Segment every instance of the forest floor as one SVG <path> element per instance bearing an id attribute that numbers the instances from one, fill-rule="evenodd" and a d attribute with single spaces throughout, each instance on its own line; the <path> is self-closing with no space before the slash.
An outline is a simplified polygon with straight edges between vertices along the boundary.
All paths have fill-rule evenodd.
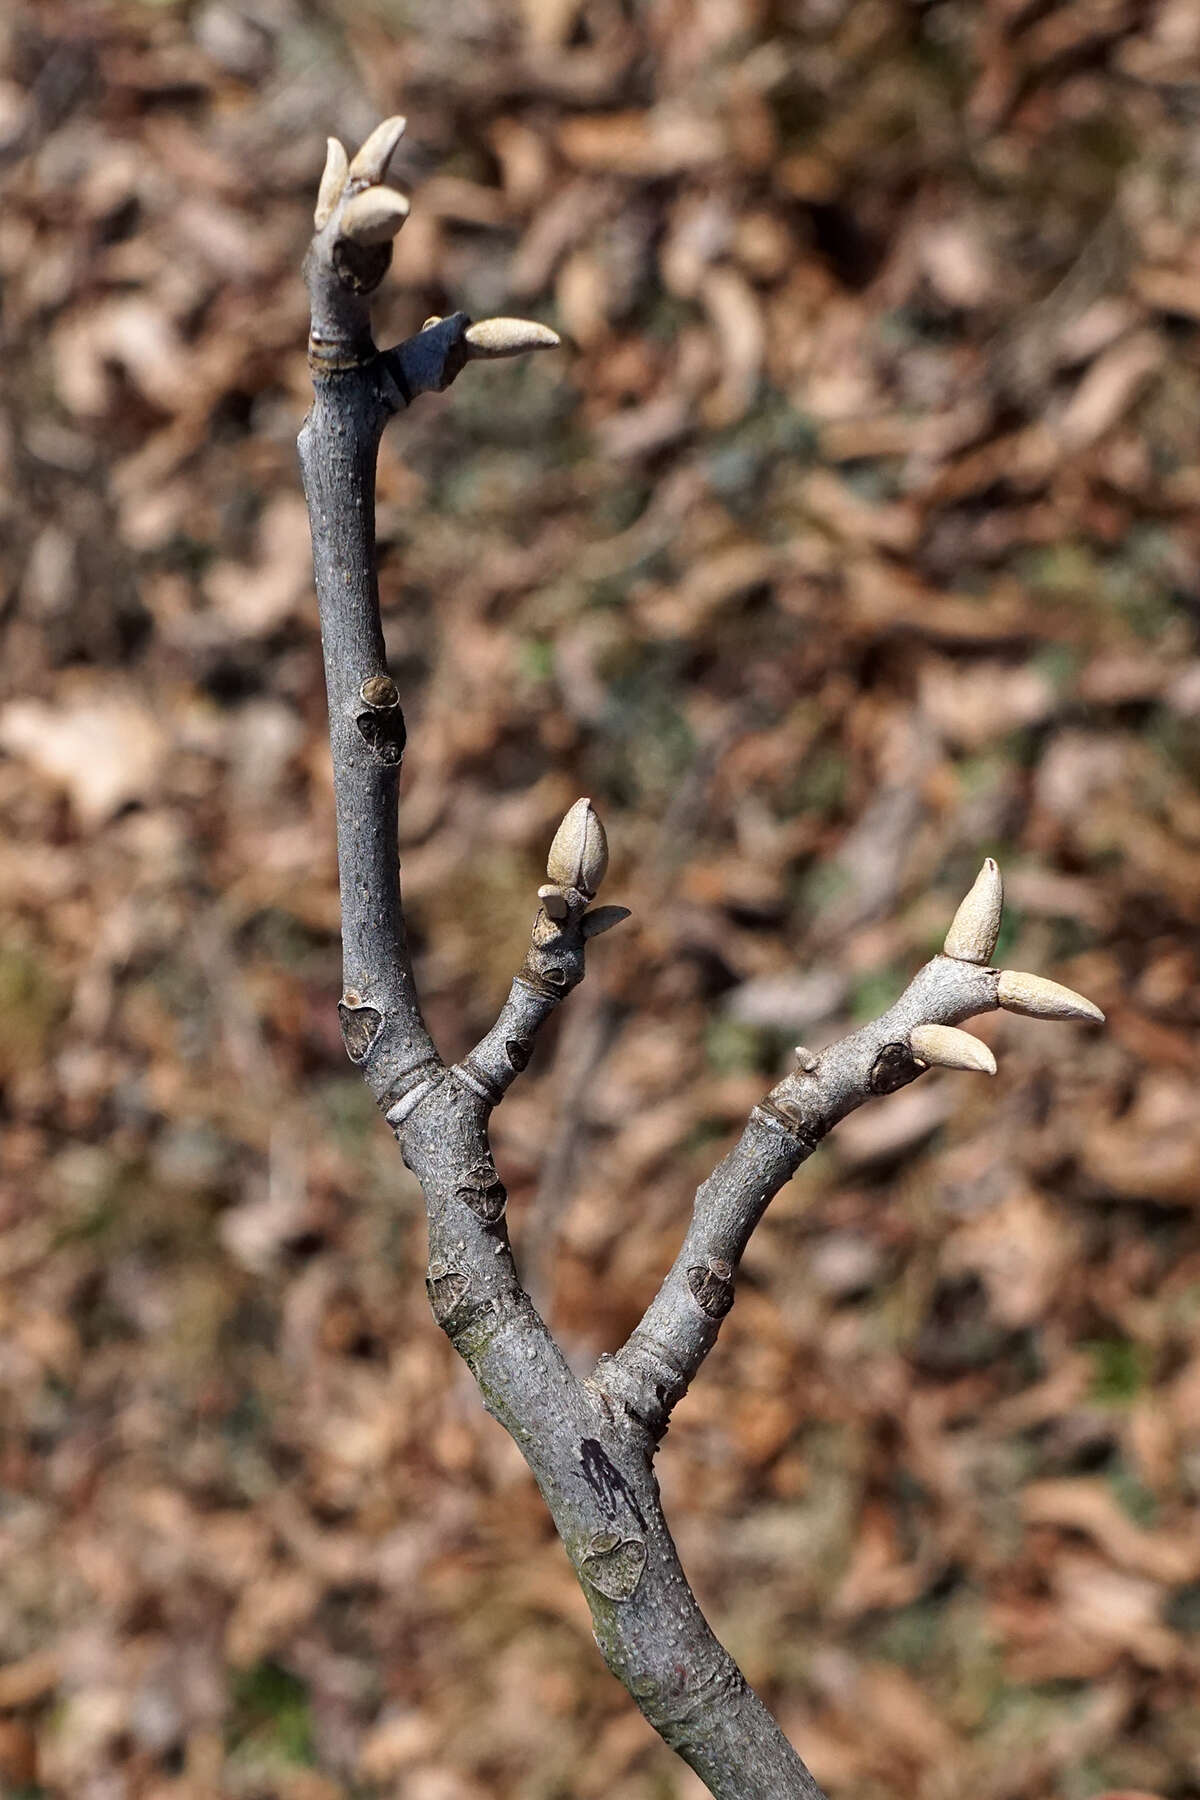
<path id="1" fill-rule="evenodd" d="M 1086 1800 L 1110 1788 L 1200 1798 L 1200 600 L 1200 11 L 1191 0 L 512 0 L 223 0 L 118 6 L 45 0 L 0 20 L 0 1120 L 0 1793 L 29 1800 L 694 1800 L 699 1791 L 599 1663 L 584 1604 L 517 1452 L 487 1416 L 425 1305 L 421 1200 L 338 1041 L 338 906 L 319 643 L 293 439 L 308 400 L 302 260 L 327 131 L 354 145 L 386 112 L 410 117 L 393 176 L 414 200 L 377 313 L 384 342 L 456 307 L 545 318 L 568 340 L 563 354 L 472 370 L 393 427 L 380 463 L 379 522 L 388 646 L 409 719 L 401 821 L 406 892 L 426 1013 L 445 1054 L 460 1054 L 488 1026 L 522 954 L 550 835 L 577 794 L 593 796 L 614 849 L 604 899 L 632 907 L 497 1117 L 495 1139 L 523 1267 L 578 1364 L 621 1341 L 676 1251 L 693 1192 L 799 1040 L 815 1047 L 887 1003 L 935 946 L 985 853 L 999 857 L 1009 885 L 1003 961 L 1067 981 L 1107 1009 L 1105 1030 L 985 1018 L 998 1078 L 936 1075 L 850 1119 L 775 1202 L 751 1246 L 737 1303 L 659 1458 L 669 1515 L 709 1616 L 836 1800 Z"/>

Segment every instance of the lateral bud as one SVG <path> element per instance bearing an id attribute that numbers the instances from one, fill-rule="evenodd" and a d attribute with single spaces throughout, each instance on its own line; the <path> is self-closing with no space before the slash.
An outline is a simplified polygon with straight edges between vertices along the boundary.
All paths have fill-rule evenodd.
<path id="1" fill-rule="evenodd" d="M 631 916 L 630 909 L 615 905 L 596 908 L 585 914 L 582 923 L 582 935 L 586 941 L 611 929 Z"/>
<path id="2" fill-rule="evenodd" d="M 376 184 L 383 180 L 395 150 L 406 128 L 406 119 L 398 114 L 381 121 L 368 136 L 348 166 L 349 179 L 355 183 Z"/>
<path id="3" fill-rule="evenodd" d="M 337 138 L 331 136 L 327 141 L 327 155 L 314 212 L 314 226 L 320 231 L 329 221 L 344 190 L 348 175 L 348 159 L 346 150 Z"/>
<path id="4" fill-rule="evenodd" d="M 585 797 L 576 801 L 564 817 L 552 841 L 547 860 L 547 875 L 550 883 L 563 888 L 575 888 L 588 898 L 594 896 L 607 871 L 609 856 L 607 840 L 604 828 L 589 799 Z"/>
<path id="5" fill-rule="evenodd" d="M 1106 1017 L 1101 1009 L 1085 997 L 1063 985 L 1043 977 L 1024 972 L 1005 970 L 1000 973 L 997 994 L 998 1005 L 1006 1010 L 1035 1018 L 1103 1023 Z"/>
<path id="6" fill-rule="evenodd" d="M 929 1065 L 994 1075 L 997 1067 L 994 1056 L 988 1046 L 971 1034 L 954 1027 L 937 1024 L 927 1024 L 913 1029 L 909 1038 L 910 1049 L 917 1060 Z"/>
<path id="7" fill-rule="evenodd" d="M 532 351 L 559 347 L 561 340 L 551 328 L 535 322 L 511 318 L 491 318 L 468 326 L 464 336 L 469 361 L 506 358 Z"/>
<path id="8" fill-rule="evenodd" d="M 395 190 L 372 186 L 348 201 L 342 213 L 339 229 L 339 236 L 361 246 L 386 244 L 398 234 L 410 212 L 409 201 Z"/>
<path id="9" fill-rule="evenodd" d="M 998 864 L 990 856 L 985 861 L 972 887 L 958 908 L 945 939 L 944 954 L 954 959 L 984 965 L 989 963 L 998 939 L 1003 909 L 1003 884 Z"/>

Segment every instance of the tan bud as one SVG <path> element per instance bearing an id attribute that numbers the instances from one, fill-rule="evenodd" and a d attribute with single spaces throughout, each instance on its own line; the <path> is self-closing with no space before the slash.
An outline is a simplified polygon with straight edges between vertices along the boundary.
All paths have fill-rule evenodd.
<path id="1" fill-rule="evenodd" d="M 597 908 L 586 914 L 582 921 L 582 934 L 586 941 L 611 929 L 631 916 L 628 908 L 614 905 Z"/>
<path id="2" fill-rule="evenodd" d="M 561 341 L 556 333 L 548 327 L 531 321 L 509 318 L 494 318 L 478 322 L 467 328 L 464 337 L 470 360 L 496 359 L 515 356 L 526 352 L 559 347 Z"/>
<path id="3" fill-rule="evenodd" d="M 797 1045 L 794 1050 L 795 1060 L 800 1071 L 804 1073 L 811 1073 L 816 1069 L 818 1060 L 812 1051 L 803 1045 Z"/>
<path id="4" fill-rule="evenodd" d="M 438 325 L 442 322 L 442 315 L 432 315 L 425 319 L 420 329 L 422 331 L 428 330 Z"/>
<path id="5" fill-rule="evenodd" d="M 349 164 L 349 179 L 355 183 L 376 184 L 383 180 L 395 150 L 405 130 L 406 118 L 396 115 L 383 120 L 370 134 Z"/>
<path id="6" fill-rule="evenodd" d="M 378 245 L 389 241 L 397 235 L 409 213 L 409 201 L 391 188 L 373 187 L 353 197 L 344 207 L 339 228 L 340 236 L 362 246 Z"/>
<path id="7" fill-rule="evenodd" d="M 327 155 L 314 212 L 314 225 L 319 231 L 327 224 L 345 188 L 348 172 L 348 161 L 346 151 L 338 139 L 331 137 L 327 141 Z"/>
<path id="8" fill-rule="evenodd" d="M 566 897 L 560 886 L 544 885 L 538 889 L 538 897 L 548 917 L 557 922 L 566 919 L 569 909 Z"/>
<path id="9" fill-rule="evenodd" d="M 547 874 L 550 882 L 563 887 L 574 887 L 589 898 L 596 893 L 608 867 L 608 846 L 604 829 L 588 798 L 580 798 L 567 812 L 552 841 L 547 862 Z"/>
<path id="10" fill-rule="evenodd" d="M 926 1024 L 911 1031 L 909 1042 L 913 1055 L 923 1063 L 952 1069 L 996 1074 L 996 1061 L 988 1046 L 972 1035 L 957 1028 L 938 1024 Z"/>
<path id="11" fill-rule="evenodd" d="M 1032 1017 L 1056 1020 L 1073 1020 L 1103 1023 L 1105 1016 L 1101 1009 L 1083 996 L 1061 984 L 1033 974 L 1005 969 L 999 976 L 997 995 L 999 1005 L 1006 1010 Z"/>
<path id="12" fill-rule="evenodd" d="M 1003 884 L 999 868 L 995 860 L 989 857 L 985 861 L 971 889 L 958 908 L 944 943 L 944 954 L 955 959 L 985 965 L 990 961 L 999 935 L 1003 905 Z"/>

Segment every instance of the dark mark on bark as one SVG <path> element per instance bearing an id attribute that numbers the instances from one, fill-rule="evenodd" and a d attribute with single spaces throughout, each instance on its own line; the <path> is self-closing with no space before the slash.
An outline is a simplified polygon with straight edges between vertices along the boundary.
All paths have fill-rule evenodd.
<path id="1" fill-rule="evenodd" d="M 646 1521 L 635 1496 L 624 1476 L 615 1467 L 598 1441 L 584 1438 L 580 1445 L 580 1459 L 584 1477 L 604 1510 L 610 1517 L 615 1514 L 618 1504 L 623 1501 L 637 1520 L 642 1529 L 646 1530 Z"/>
<path id="2" fill-rule="evenodd" d="M 641 1539 L 622 1537 L 617 1532 L 604 1532 L 592 1538 L 582 1559 L 581 1568 L 586 1578 L 599 1592 L 616 1601 L 628 1601 L 636 1591 L 647 1560 L 646 1545 Z"/>
<path id="3" fill-rule="evenodd" d="M 340 1027 L 347 1054 L 352 1062 L 359 1065 L 365 1061 L 378 1037 L 383 1025 L 383 1015 L 373 1007 L 361 1005 L 348 1005 L 342 1000 L 338 1005 Z"/>
<path id="4" fill-rule="evenodd" d="M 505 1047 L 508 1060 L 512 1068 L 518 1072 L 523 1071 L 527 1066 L 532 1053 L 532 1045 L 529 1039 L 523 1038 L 507 1039 Z"/>
<path id="5" fill-rule="evenodd" d="M 733 1272 L 729 1263 L 720 1258 L 709 1258 L 706 1267 L 696 1266 L 689 1268 L 687 1275 L 689 1289 L 698 1304 L 709 1318 L 721 1319 L 728 1313 L 734 1301 Z"/>
<path id="6" fill-rule="evenodd" d="M 382 280 L 391 262 L 392 244 L 364 246 L 347 239 L 339 239 L 333 248 L 331 261 L 339 276 L 355 293 L 366 294 L 372 292 Z"/>
<path id="7" fill-rule="evenodd" d="M 907 1045 L 900 1043 L 885 1044 L 877 1057 L 871 1073 L 870 1086 L 873 1093 L 877 1095 L 889 1094 L 910 1083 L 920 1072 Z"/>
<path id="8" fill-rule="evenodd" d="M 486 1223 L 494 1223 L 503 1214 L 507 1200 L 507 1193 L 495 1167 L 490 1161 L 478 1165 L 470 1171 L 464 1181 L 456 1190 L 456 1197 Z"/>
<path id="9" fill-rule="evenodd" d="M 375 710 L 359 714 L 356 719 L 357 728 L 364 742 L 375 757 L 387 766 L 397 766 L 401 761 L 406 740 L 406 729 L 402 711 L 398 705 L 382 711 Z"/>
<path id="10" fill-rule="evenodd" d="M 464 1298 L 470 1287 L 470 1276 L 462 1271 L 451 1269 L 443 1264 L 432 1264 L 426 1283 L 427 1292 L 434 1315 L 438 1323 L 444 1325 Z"/>

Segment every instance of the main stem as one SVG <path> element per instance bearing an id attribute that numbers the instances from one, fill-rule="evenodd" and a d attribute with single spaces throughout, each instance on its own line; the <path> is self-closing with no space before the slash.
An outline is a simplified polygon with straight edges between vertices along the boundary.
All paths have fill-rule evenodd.
<path id="1" fill-rule="evenodd" d="M 405 731 L 398 693 L 388 672 L 379 606 L 374 516 L 377 451 L 385 423 L 420 391 L 447 386 L 468 359 L 470 320 L 454 314 L 381 356 L 370 338 L 368 296 L 386 269 L 386 256 L 341 224 L 371 179 L 351 165 L 343 193 L 329 201 L 305 266 L 313 312 L 309 352 L 316 396 L 298 442 L 312 535 L 329 709 L 343 931 L 344 990 L 339 1009 L 344 1040 L 394 1131 L 426 1198 L 429 1234 L 428 1295 L 436 1318 L 473 1371 L 488 1409 L 512 1435 L 537 1481 L 588 1601 L 599 1649 L 647 1718 L 719 1800 L 822 1800 L 819 1788 L 710 1628 L 687 1582 L 663 1515 L 652 1460 L 657 1433 L 600 1383 L 578 1379 L 521 1285 L 507 1235 L 506 1195 L 490 1151 L 488 1128 L 492 1108 L 525 1060 L 539 1024 L 582 976 L 586 920 L 572 901 L 561 924 L 540 913 L 529 956 L 494 1030 L 461 1065 L 445 1068 L 421 1016 L 405 934 L 398 859 L 397 786 Z M 485 350 L 509 340 L 508 321 L 481 328 Z"/>

